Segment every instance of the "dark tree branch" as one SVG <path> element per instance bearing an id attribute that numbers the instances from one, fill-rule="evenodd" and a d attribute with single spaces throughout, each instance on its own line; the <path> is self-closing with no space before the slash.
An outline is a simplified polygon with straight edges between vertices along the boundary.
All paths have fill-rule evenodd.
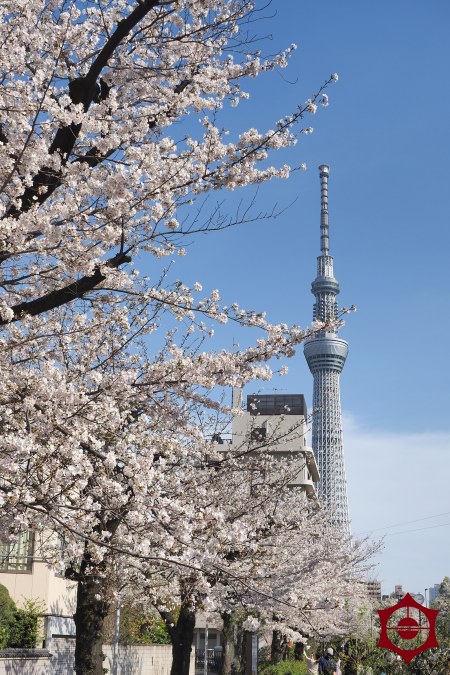
<path id="1" fill-rule="evenodd" d="M 96 166 L 116 152 L 120 148 L 113 148 L 104 154 L 100 154 L 96 146 L 94 146 L 88 150 L 85 154 L 77 157 L 73 162 L 78 162 L 87 163 L 90 168 L 95 168 Z M 187 86 L 192 83 L 192 79 L 184 79 L 174 88 L 174 92 L 178 94 L 182 93 Z M 150 120 L 148 124 L 149 131 L 153 129 L 157 126 L 156 120 Z M 1 254 L 0 256 L 0 263 L 1 261 Z"/>
<path id="2" fill-rule="evenodd" d="M 82 103 L 86 112 L 94 100 L 100 100 L 107 97 L 109 90 L 105 82 L 98 84 L 97 80 L 116 49 L 124 39 L 141 20 L 154 8 L 165 3 L 158 0 L 140 0 L 132 12 L 118 23 L 116 29 L 104 46 L 92 64 L 86 76 L 75 79 L 69 83 L 69 94 L 73 103 Z M 22 198 L 20 207 L 11 207 L 5 214 L 9 217 L 19 217 L 21 213 L 27 212 L 34 205 L 42 204 L 61 184 L 61 170 L 57 170 L 44 166 L 33 178 L 33 184 L 25 189 Z M 81 128 L 81 124 L 71 124 L 61 128 L 57 131 L 49 149 L 49 154 L 60 153 L 63 167 L 73 149 Z M 9 255 L 5 253 L 0 257 L 0 263 L 7 259 Z"/>
<path id="3" fill-rule="evenodd" d="M 86 293 L 97 287 L 106 277 L 98 267 L 92 275 L 87 275 L 72 283 L 62 288 L 53 291 L 35 300 L 21 302 L 11 308 L 14 312 L 13 322 L 19 320 L 24 315 L 28 315 L 35 316 L 61 306 L 82 297 Z M 121 265 L 131 261 L 131 257 L 122 251 L 112 258 L 106 261 L 105 265 L 113 270 Z M 4 325 L 10 322 L 0 318 L 0 325 Z"/>

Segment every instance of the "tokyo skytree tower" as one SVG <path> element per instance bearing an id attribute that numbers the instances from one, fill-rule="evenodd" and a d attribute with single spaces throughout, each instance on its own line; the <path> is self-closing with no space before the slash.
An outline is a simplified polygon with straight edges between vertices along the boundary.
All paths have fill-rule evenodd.
<path id="1" fill-rule="evenodd" d="M 312 446 L 320 474 L 318 489 L 319 498 L 334 511 L 335 522 L 347 528 L 349 525 L 347 491 L 343 448 L 340 394 L 340 375 L 345 363 L 348 351 L 348 343 L 337 336 L 337 330 L 328 329 L 319 332 L 304 344 L 304 354 L 314 380 L 313 395 Z M 337 319 L 338 313 L 336 297 L 340 290 L 339 285 L 333 274 L 333 259 L 329 252 L 328 191 L 329 165 L 319 166 L 321 186 L 321 254 L 317 259 L 317 275 L 312 284 L 312 292 L 315 298 L 313 318 L 323 322 Z"/>

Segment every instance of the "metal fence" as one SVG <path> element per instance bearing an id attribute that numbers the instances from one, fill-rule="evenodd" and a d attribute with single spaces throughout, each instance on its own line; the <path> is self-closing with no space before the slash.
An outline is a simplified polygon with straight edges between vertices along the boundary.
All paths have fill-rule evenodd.
<path id="1" fill-rule="evenodd" d="M 222 655 L 221 651 L 212 649 L 208 649 L 206 657 L 207 661 L 207 673 L 215 673 L 219 672 L 220 667 L 222 660 Z M 205 650 L 196 649 L 195 656 L 195 660 L 196 670 L 204 670 L 205 666 Z"/>

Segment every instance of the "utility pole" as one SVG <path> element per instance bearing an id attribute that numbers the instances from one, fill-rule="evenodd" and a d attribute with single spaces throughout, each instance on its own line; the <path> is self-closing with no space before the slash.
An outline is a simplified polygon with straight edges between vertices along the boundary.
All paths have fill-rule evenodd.
<path id="1" fill-rule="evenodd" d="M 208 632 L 208 626 L 206 623 L 205 630 L 205 639 L 204 660 L 204 675 L 208 675 L 208 637 L 209 639 Z"/>
<path id="2" fill-rule="evenodd" d="M 245 633 L 246 638 L 245 643 L 245 675 L 257 675 L 258 669 L 258 635 L 251 633 Z"/>
<path id="3" fill-rule="evenodd" d="M 112 675 L 117 675 L 118 671 L 118 657 L 119 643 L 120 621 L 120 615 L 121 609 L 120 602 L 120 598 L 119 598 L 116 611 L 115 625 L 114 636 L 113 650 L 113 654 Z"/>

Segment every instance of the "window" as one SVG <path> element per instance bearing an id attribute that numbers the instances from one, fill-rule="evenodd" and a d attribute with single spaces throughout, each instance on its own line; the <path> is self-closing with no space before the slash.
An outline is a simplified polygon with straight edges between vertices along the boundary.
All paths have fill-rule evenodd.
<path id="1" fill-rule="evenodd" d="M 0 572 L 31 572 L 32 570 L 34 537 L 32 532 L 26 531 L 21 533 L 16 541 L 6 543 L 0 542 Z"/>
<path id="2" fill-rule="evenodd" d="M 303 394 L 280 394 L 266 395 L 252 394 L 247 396 L 247 411 L 254 415 L 300 415 L 307 416 L 306 405 Z"/>

